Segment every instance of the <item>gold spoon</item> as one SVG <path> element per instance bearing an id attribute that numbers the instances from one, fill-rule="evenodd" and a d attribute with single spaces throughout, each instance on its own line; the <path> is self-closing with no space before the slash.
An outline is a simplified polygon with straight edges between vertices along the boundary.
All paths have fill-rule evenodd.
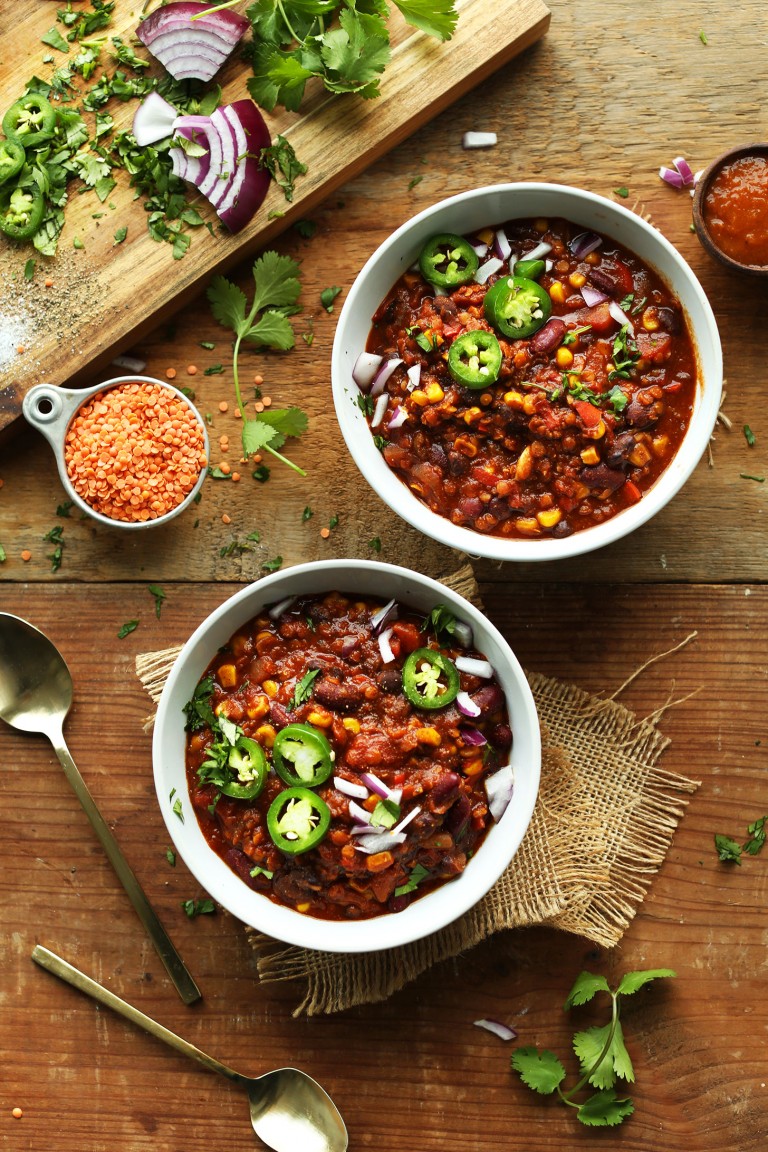
<path id="1" fill-rule="evenodd" d="M 85 812 L 180 996 L 187 1005 L 201 999 L 201 993 L 159 920 L 110 829 L 97 807 L 65 743 L 62 727 L 72 703 L 73 688 L 71 675 L 61 654 L 47 636 L 24 620 L 11 614 L 0 613 L 0 718 L 17 730 L 46 735 L 51 742 L 66 776 Z"/>
<path id="2" fill-rule="evenodd" d="M 245 1090 L 249 1099 L 252 1128 L 262 1141 L 276 1152 L 347 1152 L 348 1135 L 342 1118 L 332 1100 L 316 1081 L 296 1068 L 282 1068 L 255 1078 L 244 1076 L 203 1052 L 117 996 L 48 949 L 38 945 L 32 951 L 32 959 L 47 970 L 118 1013 L 183 1054 L 191 1057 L 208 1069 L 217 1072 Z"/>

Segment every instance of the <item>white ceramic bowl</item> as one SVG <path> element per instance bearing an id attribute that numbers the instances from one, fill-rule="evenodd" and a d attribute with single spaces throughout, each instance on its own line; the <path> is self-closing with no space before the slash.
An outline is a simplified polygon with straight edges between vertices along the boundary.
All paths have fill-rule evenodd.
<path id="1" fill-rule="evenodd" d="M 722 394 L 722 352 L 716 323 L 711 307 L 691 268 L 661 233 L 627 208 L 594 194 L 568 186 L 540 183 L 519 183 L 490 186 L 462 193 L 431 206 L 401 226 L 371 256 L 352 285 L 338 320 L 332 355 L 332 386 L 337 417 L 348 448 L 363 476 L 390 508 L 425 535 L 469 554 L 505 561 L 539 561 L 560 559 L 595 550 L 628 534 L 654 516 L 679 491 L 703 455 L 715 424 Z M 693 335 L 699 370 L 699 384 L 690 424 L 679 451 L 642 500 L 603 523 L 562 538 L 510 539 L 491 536 L 458 525 L 426 508 L 387 465 L 373 444 L 370 430 L 356 401 L 359 391 L 351 372 L 370 332 L 372 316 L 397 279 L 413 264 L 427 238 L 441 232 L 467 233 L 517 218 L 559 217 L 611 237 L 648 263 L 672 290 L 684 309 Z"/>
<path id="2" fill-rule="evenodd" d="M 160 699 L 153 737 L 154 775 L 158 801 L 170 835 L 180 855 L 204 890 L 241 921 L 280 941 L 328 952 L 365 952 L 401 945 L 428 935 L 459 917 L 487 892 L 514 857 L 529 823 L 538 791 L 541 755 L 539 727 L 534 701 L 523 671 L 505 639 L 478 609 L 440 583 L 405 569 L 373 561 L 331 560 L 300 565 L 272 575 L 242 589 L 216 609 L 193 633 L 175 662 Z M 296 594 L 322 593 L 335 590 L 391 598 L 426 613 L 441 602 L 473 626 L 476 648 L 490 660 L 506 696 L 513 736 L 511 760 L 515 775 L 514 796 L 501 820 L 489 830 L 484 841 L 461 875 L 415 901 L 402 912 L 356 922 L 332 922 L 313 918 L 274 903 L 242 882 L 206 842 L 193 811 L 186 784 L 184 716 L 182 710 L 217 649 L 266 605 Z M 172 808 L 181 799 L 183 822 Z"/>

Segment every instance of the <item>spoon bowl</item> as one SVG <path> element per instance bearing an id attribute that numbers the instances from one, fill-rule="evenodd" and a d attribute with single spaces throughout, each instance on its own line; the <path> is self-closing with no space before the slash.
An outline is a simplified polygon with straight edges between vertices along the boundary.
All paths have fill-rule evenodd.
<path id="1" fill-rule="evenodd" d="M 144 926 L 181 998 L 189 1005 L 201 998 L 201 993 L 158 919 L 136 877 L 126 860 L 111 830 L 101 814 L 66 745 L 63 734 L 63 723 L 72 705 L 73 682 L 64 658 L 48 637 L 26 621 L 11 614 L 0 613 L 0 719 L 18 731 L 46 735 L 51 742 L 64 772 Z"/>
<path id="2" fill-rule="evenodd" d="M 251 1123 L 255 1133 L 273 1152 L 347 1152 L 348 1136 L 342 1117 L 326 1092 L 313 1078 L 296 1068 L 281 1068 L 256 1077 L 246 1077 L 205 1053 L 143 1013 L 46 948 L 38 945 L 32 951 L 32 959 L 42 967 L 121 1015 L 181 1053 L 190 1057 L 211 1071 L 215 1071 L 245 1090 L 249 1099 Z"/>

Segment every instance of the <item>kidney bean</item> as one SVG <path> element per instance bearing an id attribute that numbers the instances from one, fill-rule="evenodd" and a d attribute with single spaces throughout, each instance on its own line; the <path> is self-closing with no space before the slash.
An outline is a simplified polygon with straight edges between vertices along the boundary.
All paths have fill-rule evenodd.
<path id="1" fill-rule="evenodd" d="M 466 795 L 460 795 L 446 815 L 443 825 L 446 831 L 457 841 L 467 832 L 471 815 L 471 803 Z"/>
<path id="2" fill-rule="evenodd" d="M 473 702 L 484 712 L 491 712 L 496 710 L 501 707 L 504 702 L 504 695 L 499 685 L 495 683 L 491 683 L 483 686 L 472 695 Z"/>
<path id="3" fill-rule="evenodd" d="M 318 679 L 316 683 L 313 694 L 316 701 L 333 711 L 347 711 L 360 705 L 364 698 L 364 690 L 362 685 L 349 681 L 342 683 L 326 677 Z"/>
<path id="4" fill-rule="evenodd" d="M 489 733 L 488 737 L 489 741 L 492 745 L 500 750 L 506 750 L 512 745 L 513 735 L 511 729 L 508 724 L 496 724 Z"/>
<path id="5" fill-rule="evenodd" d="M 461 784 L 461 778 L 455 773 L 450 771 L 444 773 L 438 780 L 429 793 L 429 806 L 432 811 L 439 814 L 446 813 L 453 803 Z"/>
<path id="6" fill-rule="evenodd" d="M 610 468 L 604 464 L 585 467 L 581 470 L 579 478 L 587 487 L 615 491 L 625 483 L 626 477 L 624 471 Z"/>
<path id="7" fill-rule="evenodd" d="M 531 337 L 531 348 L 538 353 L 545 353 L 551 351 L 560 344 L 566 331 L 566 324 L 559 318 L 553 317 Z"/>

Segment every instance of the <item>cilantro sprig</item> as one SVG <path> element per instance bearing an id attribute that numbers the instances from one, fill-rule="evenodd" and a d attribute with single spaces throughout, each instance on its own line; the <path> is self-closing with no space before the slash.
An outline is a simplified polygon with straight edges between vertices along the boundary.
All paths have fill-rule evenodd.
<path id="1" fill-rule="evenodd" d="M 607 993 L 611 1000 L 611 1017 L 607 1024 L 576 1032 L 573 1039 L 573 1048 L 580 1065 L 580 1075 L 575 1085 L 566 1091 L 561 1086 L 567 1074 L 563 1065 L 553 1052 L 530 1046 L 520 1047 L 512 1054 L 511 1065 L 528 1087 L 541 1094 L 550 1095 L 556 1092 L 561 1102 L 575 1109 L 580 1122 L 589 1126 L 616 1126 L 633 1114 L 634 1106 L 628 1097 L 619 1094 L 618 1081 L 634 1082 L 635 1076 L 631 1060 L 625 1046 L 620 1017 L 620 999 L 635 993 L 654 979 L 672 977 L 677 974 L 668 968 L 625 973 L 615 989 L 611 989 L 605 977 L 584 971 L 578 977 L 565 1002 L 564 1010 L 588 1004 L 599 992 Z M 591 1086 L 597 1091 L 580 1102 L 574 1098 Z"/>
<path id="2" fill-rule="evenodd" d="M 761 852 L 766 841 L 766 825 L 768 821 L 768 815 L 764 815 L 747 826 L 747 838 L 743 844 L 724 834 L 715 834 L 714 841 L 719 860 L 740 865 L 742 854 L 755 855 Z"/>
<path id="3" fill-rule="evenodd" d="M 288 437 L 299 437 L 307 429 L 307 415 L 299 408 L 269 409 L 247 418 L 239 381 L 239 356 L 243 341 L 259 346 L 285 351 L 295 347 L 295 334 L 288 317 L 298 311 L 296 303 L 301 290 L 298 264 L 289 257 L 268 250 L 257 258 L 253 265 L 254 295 L 249 309 L 245 294 L 239 287 L 221 275 L 214 277 L 206 293 L 216 320 L 235 333 L 233 352 L 233 378 L 237 405 L 242 416 L 242 444 L 245 458 L 265 450 L 303 477 L 307 473 L 279 452 Z"/>

